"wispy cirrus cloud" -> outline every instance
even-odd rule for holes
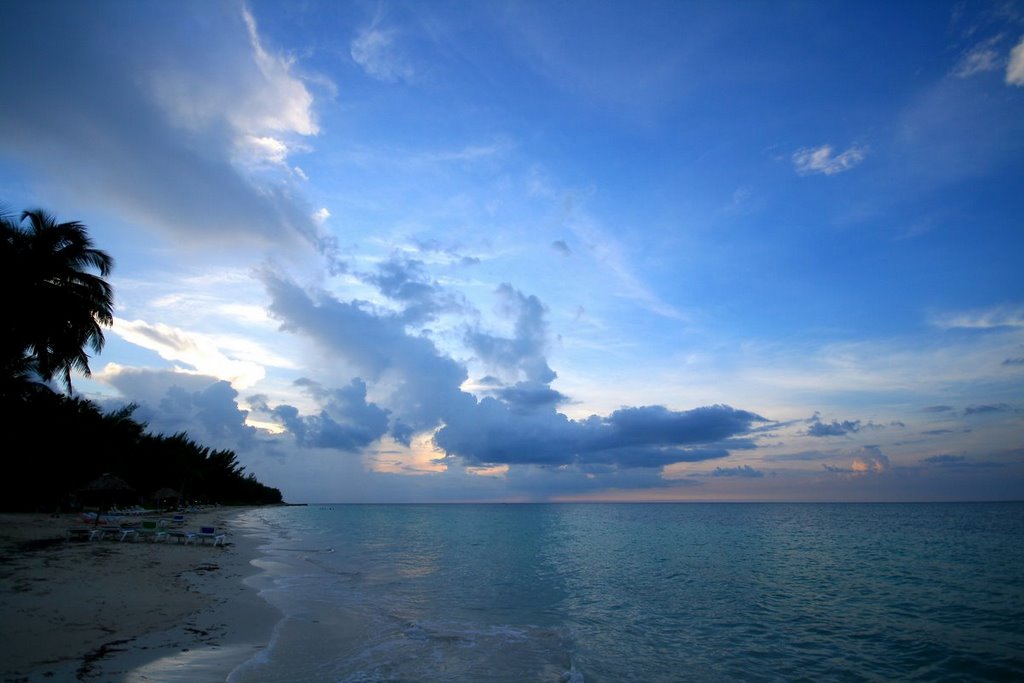
[[[47,2],[4,8],[9,23],[22,28],[0,45],[0,62],[19,66],[0,70],[0,89],[19,93],[19,106],[0,109],[0,153],[24,160],[46,184],[46,193],[84,202],[145,228],[154,228],[191,245],[225,239],[233,242],[285,244],[314,232],[308,209],[287,188],[293,170],[280,174],[290,149],[301,139],[318,133],[311,93],[294,73],[292,59],[264,47],[251,14],[244,6],[189,3],[174,7],[132,3],[62,4],[58,13]],[[120,37],[117,50],[107,47],[109,26],[133,26]],[[195,31],[195,14],[183,6],[206,8],[204,31]],[[35,55],[39,34],[62,48]],[[189,34],[189,49],[182,50],[174,37]],[[258,178],[251,171],[270,167],[274,172]]]
[[[1024,86],[1024,36],[1020,41],[1012,48],[1006,70],[1005,81],[1008,85]]]
[[[945,468],[974,469],[980,469],[997,468],[1003,466],[1002,463],[991,461],[981,461],[972,459],[961,455],[941,454],[920,459],[919,462],[929,466]]]
[[[952,312],[936,316],[933,320],[934,325],[943,329],[983,329],[1006,328],[1019,328],[1024,327],[1024,307],[1004,306],[996,306],[991,308],[968,311]]]
[[[233,161],[247,168],[269,165],[287,168],[287,157],[294,150],[303,148],[300,138],[318,135],[320,129],[314,111],[314,98],[304,82],[293,74],[294,59],[286,54],[273,53],[264,46],[255,18],[244,5],[241,14],[248,40],[249,60],[244,60],[257,68],[240,75],[237,69],[229,69],[213,64],[199,78],[190,65],[172,62],[173,66],[159,66],[150,74],[150,86],[155,97],[174,125],[184,128],[195,134],[226,124],[233,138]]]
[[[794,152],[791,158],[798,175],[810,175],[814,174],[833,175],[850,170],[858,165],[866,158],[867,148],[859,145],[853,145],[837,155],[831,144],[825,144],[818,147],[801,148]]]
[[[958,78],[968,78],[976,74],[998,70],[1001,65],[1001,59],[996,48],[1002,37],[994,36],[978,44],[963,54],[953,69],[952,75]]]
[[[386,82],[409,81],[414,77],[415,72],[412,66],[398,49],[396,43],[397,32],[392,29],[381,29],[374,24],[362,30],[350,43],[350,56],[364,71],[370,77]]]
[[[194,372],[230,382],[235,387],[241,389],[251,387],[265,377],[264,366],[252,360],[233,358],[224,353],[213,336],[189,332],[160,323],[152,324],[139,320],[127,321],[116,318],[112,331],[127,342],[156,352],[165,360],[181,362],[191,366]]]

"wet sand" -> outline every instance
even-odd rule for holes
[[[206,524],[228,533],[225,547],[169,541],[65,541],[65,529],[83,526],[76,515],[0,514],[0,680],[5,682],[68,681],[224,681],[230,672],[266,646],[279,613],[243,582],[258,571],[250,562],[258,553],[259,539],[232,529],[231,520],[241,508],[219,508],[186,516],[185,530],[195,530]]]

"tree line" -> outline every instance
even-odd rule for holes
[[[60,223],[42,210],[24,211],[18,220],[8,212],[0,212],[0,286],[5,294],[4,312],[0,318],[0,423],[6,447],[5,474],[0,479],[0,510],[35,510],[66,509],[86,501],[88,483],[105,474],[112,474],[131,485],[131,490],[116,492],[123,502],[146,502],[160,488],[174,489],[184,500],[233,504],[265,504],[282,502],[280,490],[261,484],[253,474],[246,475],[234,452],[207,448],[182,433],[169,436],[148,433],[145,424],[133,419],[134,405],[106,413],[92,401],[73,395],[72,371],[90,376],[88,349],[100,353],[104,343],[103,327],[113,324],[114,293],[106,278],[115,264],[111,256],[94,246],[83,224],[76,222]]]

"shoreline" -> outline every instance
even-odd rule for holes
[[[23,683],[58,680],[99,681],[224,681],[233,670],[267,647],[281,614],[246,581],[262,571],[254,565],[262,540],[251,529],[232,523],[250,507],[221,507],[186,515],[186,530],[209,524],[228,532],[226,546],[183,544],[174,542],[65,541],[65,529],[80,526],[77,515],[66,514],[56,518],[44,514],[18,513],[0,515],[0,664],[3,681]]]

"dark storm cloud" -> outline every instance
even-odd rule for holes
[[[0,88],[10,99],[0,110],[0,153],[17,158],[63,190],[104,210],[119,211],[142,224],[154,226],[191,241],[228,238],[280,243],[315,234],[309,211],[283,184],[255,184],[234,165],[240,133],[223,110],[238,103],[255,108],[248,116],[261,114],[251,93],[273,89],[256,65],[240,5],[229,3],[116,3],[40,2],[3,3],[5,37],[0,43]],[[209,83],[203,93],[178,92],[173,84]],[[174,74],[168,83],[159,79]]]

